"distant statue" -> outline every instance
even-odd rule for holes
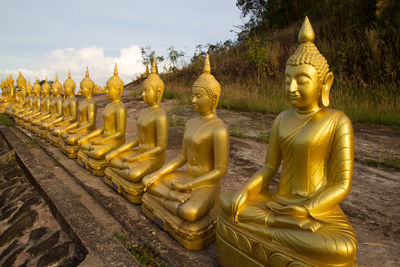
[[[351,121],[343,112],[329,108],[329,92],[334,78],[325,59],[314,44],[314,32],[307,17],[299,33],[299,46],[294,54],[288,59],[285,74],[285,91],[290,102],[295,107],[279,114],[273,123],[268,146],[265,165],[248,180],[240,190],[226,192],[221,197],[221,211],[218,218],[217,243],[218,254],[222,266],[355,266],[357,243],[353,230],[339,204],[349,193],[353,174],[353,131]],[[277,192],[270,192],[269,185],[281,165],[282,167]]]
[[[87,67],[86,72],[85,78],[81,81],[80,85],[80,89],[81,95],[85,97],[85,99],[79,102],[78,109],[78,121],[68,126],[67,131],[62,134],[62,139],[60,143],[61,148],[66,155],[70,158],[76,158],[79,150],[79,146],[78,143],[79,139],[96,129],[96,123],[97,107],[95,103],[92,98],[94,83],[89,77],[89,72]]]
[[[210,72],[210,63],[207,55],[203,72],[193,85],[192,90],[192,100],[193,108],[200,115],[186,122],[181,154],[167,163],[159,170],[143,179],[146,193],[142,196],[142,211],[150,218],[158,223],[186,248],[190,250],[199,250],[213,242],[215,238],[215,227],[222,179],[227,171],[229,151],[229,135],[225,123],[216,116],[216,109],[221,92],[221,88],[219,83]],[[187,167],[182,170],[177,170],[183,166]]]
[[[125,143],[125,137],[127,113],[125,105],[121,102],[121,98],[123,90],[123,82],[118,76],[118,71],[117,66],[115,63],[114,74],[107,82],[107,96],[112,102],[105,107],[102,113],[104,124],[104,128],[99,128],[82,137],[78,142],[80,149],[77,155],[77,163],[83,166],[96,175],[100,176],[104,176],[104,171],[108,164],[107,163],[105,157],[107,153],[119,147]]]
[[[143,177],[161,168],[165,159],[165,152],[168,140],[168,120],[166,112],[160,105],[164,89],[164,84],[156,72],[156,66],[153,58],[152,72],[143,83],[143,92],[142,96],[145,102],[148,106],[139,112],[136,124],[137,128],[137,134],[134,140],[112,151],[105,156],[108,163],[108,167],[105,171],[105,176],[104,181],[126,197],[132,203],[140,204],[144,188],[142,182]]]

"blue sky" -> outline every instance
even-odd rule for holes
[[[0,34],[0,77],[4,78],[10,74],[14,77],[20,70],[25,77],[31,80],[36,76],[42,80],[47,74],[51,80],[57,71],[60,80],[64,82],[69,67],[74,80],[78,82],[83,78],[86,65],[89,65],[90,74],[95,83],[103,86],[106,80],[112,75],[113,63],[118,62],[120,76],[124,82],[128,82],[145,69],[140,62],[140,46],[150,46],[160,55],[166,55],[168,46],[174,45],[176,49],[185,51],[188,59],[192,56],[197,44],[213,43],[235,38],[234,26],[243,24],[240,13],[233,0],[205,0],[201,1],[185,0],[155,1],[101,0],[83,0],[79,1],[69,0],[38,1],[30,0],[0,0],[1,13]]]

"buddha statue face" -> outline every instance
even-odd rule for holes
[[[122,91],[113,84],[108,84],[106,89],[106,93],[107,97],[113,101],[121,99],[120,98],[120,91]]]
[[[118,73],[117,64],[115,64],[113,76],[107,81],[106,88],[106,93],[107,97],[113,101],[117,101],[121,99],[122,92],[124,84],[123,84],[122,80],[118,77]]]
[[[143,91],[142,96],[145,103],[151,106],[152,106],[158,103],[158,97],[154,89],[149,85],[145,85],[143,89]]]
[[[299,109],[312,109],[318,106],[318,101],[321,90],[321,85],[318,73],[316,69],[312,65],[306,64],[300,64],[302,65],[295,66],[287,65],[285,73],[285,92],[289,100],[292,105]]]
[[[201,115],[207,115],[211,113],[214,109],[214,103],[213,99],[210,98],[207,92],[204,88],[198,86],[194,86],[192,89],[192,104],[195,111]]]

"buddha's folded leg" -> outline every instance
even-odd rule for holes
[[[157,163],[156,159],[148,159],[140,162],[134,162],[132,167],[128,169],[120,170],[119,171],[120,175],[127,180],[137,183],[142,181],[142,179],[149,171],[154,163]]]
[[[86,136],[87,132],[81,132],[79,133],[74,134],[70,135],[69,135],[66,133],[62,134],[67,136],[65,142],[66,144],[71,145],[76,145],[80,138],[82,138],[85,134]]]
[[[86,141],[86,142],[81,145],[81,149],[85,151],[88,151],[91,146],[91,141],[98,140],[102,138],[100,136],[96,136],[96,137],[91,138]]]
[[[267,236],[276,243],[278,243],[295,251],[325,262],[343,263],[351,261],[355,257],[356,249],[356,239],[352,228],[349,224],[342,211],[339,209],[329,214],[324,214],[324,222],[319,221],[321,228],[315,232],[299,229],[293,229],[270,227],[266,231]]]
[[[148,188],[148,192],[153,195],[166,199],[168,199],[169,196],[171,191],[171,183],[177,181],[183,180],[186,175],[186,171],[173,171],[173,172],[166,174],[162,176]],[[181,179],[179,178],[182,177]]]
[[[123,166],[125,162],[126,161],[122,161],[121,157],[129,157],[139,153],[135,150],[127,150],[129,151],[125,151],[119,154],[114,158],[111,160],[110,165],[112,167],[121,169]]]
[[[215,196],[217,195],[214,191],[220,189],[216,186],[202,186],[204,187],[197,188],[191,192],[192,197],[183,204],[179,206],[179,217],[185,220],[194,222],[200,219],[214,206],[215,202]]]

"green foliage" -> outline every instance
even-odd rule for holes
[[[14,126],[14,123],[10,116],[4,113],[0,113],[0,122],[2,122],[5,126],[10,127],[10,126]]]
[[[175,50],[174,46],[171,46],[167,49],[168,53],[168,58],[171,64],[170,68],[169,66],[169,71],[174,72],[178,69],[177,68],[178,60],[184,57],[185,53],[181,50],[179,51]]]
[[[151,46],[147,46],[145,47],[141,47],[141,49],[142,63],[145,65],[151,65],[151,59],[154,58],[157,64],[164,61],[164,57],[162,56],[156,56],[155,50],[151,50]]]

